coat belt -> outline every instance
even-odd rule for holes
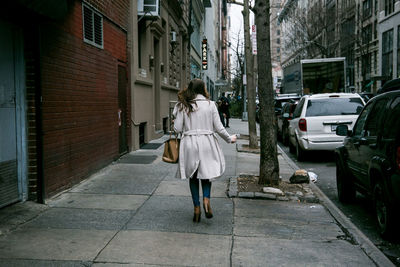
[[[215,133],[213,131],[209,130],[190,130],[182,133],[182,139],[186,136],[193,136],[208,135],[212,135],[216,141],[217,143],[218,141],[218,140]],[[180,149],[179,157],[180,165],[180,169],[181,177],[190,178],[192,177],[186,177],[185,164],[185,156],[183,151],[183,147],[181,144]],[[197,151],[199,151],[198,142],[197,144]]]
[[[183,132],[182,137],[182,138],[186,136],[201,135],[214,135],[214,132],[210,130],[191,130]]]

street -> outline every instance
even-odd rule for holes
[[[398,266],[400,266],[400,238],[398,237],[390,242],[382,239],[376,229],[375,221],[372,207],[373,207],[372,201],[366,198],[358,192],[355,203],[345,204],[340,203],[337,196],[336,179],[336,167],[333,153],[329,152],[317,152],[309,154],[306,161],[300,162],[296,159],[295,155],[289,152],[289,147],[285,146],[279,141],[279,145],[282,149],[299,167],[315,173],[319,176],[316,184],[333,203],[380,249],[380,250]]]

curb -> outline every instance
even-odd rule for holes
[[[318,197],[320,201],[341,227],[360,247],[369,258],[378,266],[395,266],[369,239],[369,238],[358,229],[345,214],[342,213],[336,206],[319,188],[319,187],[312,183],[309,183],[312,189]],[[278,145],[278,149],[280,150],[282,155],[289,165],[297,169],[300,169],[296,164]]]
[[[238,184],[237,179],[242,176],[255,176],[251,174],[241,174],[237,177],[231,177],[229,180],[229,185],[228,189],[227,194],[229,198],[237,198],[260,199],[270,200],[283,201],[290,201],[306,203],[319,203],[320,201],[318,197],[314,194],[308,184],[303,184],[303,191],[309,192],[304,195],[300,191],[301,195],[290,192],[284,192],[283,191],[284,195],[280,195],[272,193],[256,192],[238,192]]]

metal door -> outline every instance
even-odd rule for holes
[[[6,24],[0,21],[0,35],[2,40],[0,43],[0,127],[0,207],[4,206],[11,203],[19,200],[18,180],[17,157],[17,146],[16,111],[16,96],[15,73],[14,48],[14,38],[12,28]]]

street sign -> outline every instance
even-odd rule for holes
[[[207,39],[203,39],[202,42],[202,70],[206,70],[208,69],[207,52]]]
[[[256,29],[256,25],[252,25],[252,31],[251,35],[252,43],[252,53],[253,55],[257,55],[257,44]]]

